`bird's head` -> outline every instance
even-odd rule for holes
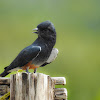
[[[37,26],[38,27],[32,30],[36,32],[33,32],[37,34],[41,37],[44,38],[56,37],[56,33],[54,25],[49,21],[46,21],[41,23]]]

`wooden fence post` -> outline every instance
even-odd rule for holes
[[[5,94],[9,92],[10,90],[10,78],[6,78],[0,77],[0,98]]]
[[[48,75],[47,75],[40,73],[16,73],[18,74],[11,75],[10,79],[8,78],[0,78],[0,94],[1,96],[6,93],[10,91],[10,100],[67,100],[67,90],[64,88],[55,88],[55,85],[62,85],[66,84],[66,81],[64,77],[51,77]],[[10,84],[10,89],[9,87]],[[4,88],[1,88],[2,87]]]

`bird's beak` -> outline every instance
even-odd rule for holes
[[[38,34],[38,28],[36,28],[32,30],[36,32],[31,32],[34,33]]]

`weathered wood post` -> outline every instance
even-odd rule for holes
[[[1,96],[10,91],[10,100],[67,100],[67,90],[64,88],[55,88],[55,85],[62,85],[66,84],[66,81],[64,77],[51,77],[48,75],[47,75],[40,73],[19,73],[15,74],[10,76],[12,77],[8,78],[0,78],[0,94]],[[10,84],[10,89],[9,87]]]
[[[0,99],[4,94],[8,93],[10,91],[10,78],[2,78],[2,77],[0,77]],[[0,100],[1,100],[1,99]]]

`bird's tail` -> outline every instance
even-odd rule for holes
[[[6,70],[3,70],[5,71],[1,73],[0,76],[0,77],[4,77],[10,73],[12,72],[8,72],[6,69],[8,67],[3,68]]]

